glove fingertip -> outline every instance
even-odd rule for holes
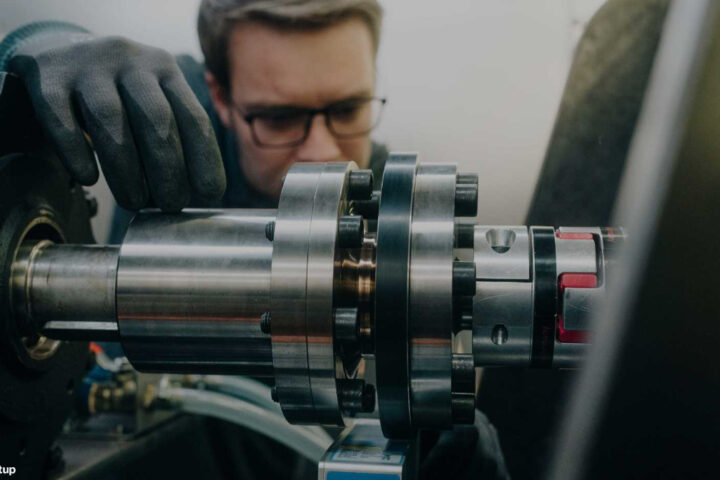
[[[211,199],[220,199],[224,194],[227,187],[227,179],[221,156],[216,142],[208,142],[202,155],[198,150],[193,152],[187,156],[188,162],[187,166],[188,168],[189,179],[194,190],[203,197]]]
[[[99,171],[98,167],[93,159],[78,160],[77,158],[69,159],[63,154],[61,157],[63,163],[73,179],[80,184],[84,186],[90,186],[95,184],[99,178]]]
[[[122,189],[118,189],[115,185],[109,185],[117,203],[120,206],[127,210],[136,211],[141,209],[147,206],[149,197],[148,192],[143,183],[141,187],[135,188],[137,187],[128,188],[128,186]]]
[[[199,183],[198,190],[203,197],[214,199],[220,199],[224,194],[227,187],[227,182],[224,170],[214,175],[208,175],[207,178],[203,178]]]

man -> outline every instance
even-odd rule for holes
[[[169,212],[189,206],[265,207],[277,204],[283,177],[294,162],[356,161],[361,168],[372,168],[379,178],[388,151],[371,143],[369,133],[378,122],[385,100],[375,95],[375,59],[379,43],[382,11],[376,0],[202,0],[197,27],[208,71],[187,56],[176,61],[168,53],[121,38],[95,38],[80,27],[54,22],[29,26],[10,34],[0,46],[0,70],[7,68],[24,78],[41,127],[75,180],[89,186],[99,177],[93,149],[118,204],[132,211],[153,204]],[[477,428],[463,427],[437,436],[424,448],[422,476],[435,479],[441,473],[450,478],[503,478],[507,477],[494,430],[478,412]]]
[[[273,198],[278,198],[282,178],[293,162],[355,160],[361,168],[368,168],[371,158],[371,146],[368,134],[377,123],[385,100],[375,97],[375,58],[379,44],[381,11],[376,2],[304,2],[258,7],[252,3],[237,13],[228,13],[225,6],[238,1],[203,1],[199,17],[198,28],[208,70],[205,76],[214,107],[224,127],[236,134],[242,146],[241,164],[243,174],[260,194]],[[376,156],[373,161],[376,172],[380,174],[383,156]],[[327,108],[325,112],[308,116],[306,108],[315,110]],[[232,19],[228,30],[228,18]]]
[[[371,144],[368,135],[378,120],[383,101],[375,98],[374,63],[379,42],[381,10],[375,0],[259,2],[255,1],[207,0],[201,3],[198,28],[208,70],[202,79],[202,67],[187,56],[179,60],[194,94],[190,93],[174,60],[167,53],[120,38],[94,38],[81,28],[65,24],[36,25],[13,35],[10,55],[5,54],[10,69],[25,78],[41,125],[78,183],[94,184],[98,171],[81,131],[88,132],[110,187],[120,205],[133,211],[151,202],[167,211],[178,210],[184,206],[216,204],[226,181],[210,126],[195,97],[209,114],[220,143],[228,185],[222,206],[269,206],[277,201],[282,178],[294,161],[324,161],[355,160],[362,168],[370,165]],[[378,174],[384,162],[382,149],[378,149],[372,166]],[[355,123],[347,124],[351,112]]]

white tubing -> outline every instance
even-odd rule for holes
[[[202,381],[209,390],[216,390],[253,403],[279,415],[283,415],[279,404],[272,400],[269,387],[262,383],[245,377],[214,375],[207,375],[202,377]],[[301,427],[311,431],[324,441],[332,441],[332,439],[322,427],[309,425]]]
[[[249,401],[257,405],[277,413],[281,413],[281,409],[279,405],[271,399],[271,389],[267,386],[257,381],[242,377],[215,375],[207,375],[200,378],[206,389],[218,391]]]
[[[165,388],[159,390],[159,397],[167,399],[178,403],[181,409],[186,412],[214,417],[243,426],[269,437],[296,451],[314,463],[318,462],[332,443],[332,439],[324,432],[325,438],[321,437],[311,430],[302,427],[289,424],[282,416],[244,400],[215,392],[182,388]]]

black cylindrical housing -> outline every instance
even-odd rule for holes
[[[363,218],[358,215],[347,215],[339,218],[338,225],[338,245],[342,248],[358,248],[362,247],[364,229],[363,228]]]
[[[459,222],[455,223],[454,240],[454,248],[473,248],[474,244],[474,229],[475,225],[471,223],[466,223]]]
[[[354,307],[335,308],[334,319],[335,323],[334,327],[335,339],[341,342],[358,342],[358,309]]]
[[[355,170],[350,172],[348,176],[348,191],[347,196],[348,200],[369,200],[373,192],[373,174],[371,170],[367,169],[368,170]]]
[[[476,292],[476,277],[475,262],[463,262],[459,261],[453,263],[453,296],[474,296]]]
[[[455,216],[464,217],[475,217],[477,214],[478,190],[478,185],[470,183],[456,184],[455,201]]]
[[[354,212],[366,218],[373,219],[377,219],[379,211],[379,205],[380,195],[379,191],[373,191],[369,199],[356,201],[354,203]]]
[[[368,413],[373,411],[375,406],[375,390],[373,386],[360,379],[341,379],[337,381],[338,394],[342,410],[348,414],[361,413]]]

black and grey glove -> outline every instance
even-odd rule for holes
[[[75,180],[84,185],[95,184],[99,174],[92,150],[96,152],[110,189],[121,206],[133,210],[146,206],[151,198],[155,205],[167,211],[176,211],[188,205],[192,194],[211,199],[222,197],[226,181],[219,148],[208,117],[186,82],[173,57],[165,51],[118,37],[98,38],[77,31],[43,36],[19,45],[9,62],[9,70],[21,77],[26,85],[38,120],[46,136]]]

